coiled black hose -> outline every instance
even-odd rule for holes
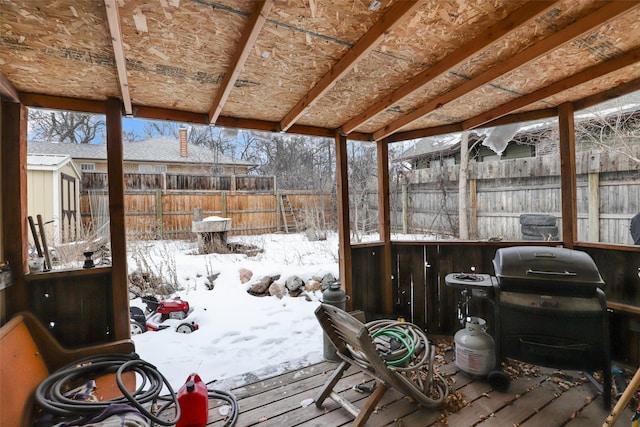
[[[139,358],[137,354],[114,354],[89,357],[73,363],[60,369],[41,382],[35,392],[36,403],[42,408],[44,412],[71,419],[78,422],[96,415],[112,404],[117,403],[129,404],[137,409],[154,424],[165,426],[174,425],[181,416],[176,394],[166,379],[155,366]],[[119,398],[98,402],[83,401],[75,400],[65,396],[63,389],[66,385],[75,384],[79,381],[97,377],[109,373],[115,373],[117,384],[123,396]],[[124,372],[135,372],[142,383],[133,393],[128,392],[121,378]],[[175,418],[170,420],[164,420],[158,417],[170,406],[175,406]],[[153,414],[146,408],[156,405],[158,401],[166,401]],[[165,385],[169,391],[169,395],[160,396]]]
[[[231,427],[236,424],[239,413],[239,409],[237,401],[234,396],[230,393],[225,391],[219,390],[214,390],[208,387],[215,381],[210,381],[212,382],[207,383],[208,395],[209,398],[219,399],[224,401],[228,403],[231,407],[231,414],[228,419],[222,427]]]

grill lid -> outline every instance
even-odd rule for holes
[[[518,246],[498,249],[493,260],[495,273],[503,290],[535,291],[537,287],[554,288],[559,293],[570,289],[576,293],[595,292],[595,287],[604,285],[604,282],[592,258],[585,252],[562,248],[538,246]],[[523,285],[528,289],[522,289]]]

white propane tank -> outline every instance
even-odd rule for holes
[[[495,361],[495,346],[493,338],[486,331],[486,321],[478,317],[466,317],[465,329],[461,329],[454,335],[455,349],[455,365],[464,372],[472,376],[483,377],[487,375],[494,369]]]

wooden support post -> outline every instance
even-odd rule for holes
[[[336,130],[335,136],[336,154],[336,174],[337,196],[338,227],[339,243],[339,266],[340,280],[347,295],[353,296],[352,285],[352,260],[350,240],[350,226],[349,203],[348,178],[347,137]],[[347,311],[352,310],[353,298],[347,299]]]
[[[572,250],[577,239],[577,223],[576,168],[575,146],[574,115],[573,105],[570,103],[563,103],[558,107],[559,125],[559,133],[561,176],[562,218],[562,233],[563,245]]]
[[[381,274],[381,298],[383,314],[393,314],[393,308],[392,261],[390,234],[390,213],[389,190],[389,172],[388,149],[387,143],[377,141],[377,148],[378,178],[378,204],[379,232],[383,245],[382,261],[380,266]]]
[[[2,101],[0,152],[2,197],[2,218],[1,222],[3,258],[7,260],[14,272],[13,277],[13,284],[0,293],[0,300],[4,299],[6,303],[6,314],[2,309],[2,304],[0,304],[0,318],[6,319],[18,312],[29,309],[29,300],[24,278],[28,240],[27,223],[27,170],[26,166],[27,138],[27,110],[25,106],[14,102]]]
[[[124,180],[122,126],[122,113],[120,100],[115,98],[109,98],[106,103],[106,131],[109,203],[112,268],[112,295],[111,308],[114,314],[114,323],[113,340],[130,338],[127,255],[124,198]]]

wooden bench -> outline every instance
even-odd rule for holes
[[[34,414],[34,391],[41,382],[57,369],[86,357],[104,354],[129,354],[135,350],[133,341],[125,340],[76,349],[68,349],[62,346],[32,313],[22,311],[0,328],[0,426],[7,427],[32,426]],[[97,379],[97,390],[100,390],[100,398],[108,399],[121,394],[112,378]]]

